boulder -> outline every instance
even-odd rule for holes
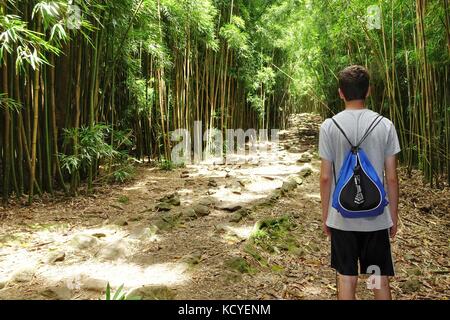
[[[175,298],[176,294],[174,291],[165,286],[148,285],[150,286],[144,286],[136,288],[130,291],[127,295],[128,298],[139,298],[143,300],[172,300]]]
[[[159,200],[160,204],[164,203],[175,206],[179,206],[181,203],[179,195],[177,193],[173,193],[168,195],[167,195],[160,199]]]
[[[111,243],[104,247],[100,249],[97,255],[100,259],[113,261],[114,260],[118,260],[118,259],[126,257],[128,252],[128,245],[125,240],[121,239]]]
[[[185,220],[193,220],[197,218],[197,215],[194,209],[190,207],[188,208],[183,209],[182,214]]]
[[[195,204],[197,205],[193,205],[192,208],[196,214],[197,216],[201,217],[206,216],[210,214],[210,208],[207,206],[200,204]]]
[[[283,182],[281,189],[282,192],[288,192],[294,190],[297,186],[297,182],[295,180],[291,179],[288,180]]]
[[[301,155],[301,156],[297,161],[297,163],[307,163],[311,162],[311,161],[313,157],[310,153],[306,152]]]
[[[198,203],[198,204],[206,206],[210,206],[215,204],[217,201],[213,197],[207,196],[209,197],[204,197],[199,200]]]
[[[172,205],[170,203],[164,202],[160,202],[160,203],[156,205],[155,209],[160,212],[166,212],[171,210],[172,209]]]
[[[58,252],[54,252],[48,255],[47,260],[48,263],[51,264],[55,264],[53,263],[64,261],[65,257],[65,252],[63,251],[56,251]]]
[[[58,283],[50,286],[43,290],[41,294],[45,297],[54,300],[70,300],[72,296],[72,290],[68,288],[68,286],[62,281]]]
[[[100,279],[85,275],[81,277],[80,282],[80,286],[82,289],[94,291],[102,292],[106,290],[107,284],[108,283],[106,280]]]
[[[78,249],[82,250],[91,248],[97,245],[99,240],[95,237],[89,235],[83,234],[77,234],[72,238],[71,242],[72,246],[76,247]]]
[[[230,202],[220,202],[220,203],[216,205],[216,209],[223,210],[231,212],[234,212],[242,208],[242,205],[236,203]]]
[[[311,175],[312,173],[312,169],[309,167],[305,167],[301,169],[299,174],[300,174],[301,177],[305,178]]]
[[[34,267],[24,267],[14,272],[11,277],[11,281],[16,282],[30,282],[33,278],[36,272],[36,268]]]

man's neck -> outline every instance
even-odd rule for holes
[[[346,101],[345,104],[345,109],[348,110],[361,110],[366,108],[364,100],[354,100],[350,101]]]

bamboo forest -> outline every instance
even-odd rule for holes
[[[330,190],[326,193],[328,162],[321,151],[326,121],[350,106],[341,82],[346,67],[359,65],[370,74],[370,89],[364,106],[388,119],[396,130],[399,143],[398,164],[392,179],[386,159],[386,177],[380,178],[387,186],[392,215],[391,244],[396,274],[389,281],[393,300],[448,300],[450,296],[449,234],[450,218],[450,2],[446,0],[101,0],[40,1],[0,0],[0,289],[0,299],[101,300],[149,299],[330,300],[344,297],[343,273],[331,263],[330,226],[325,222]],[[373,299],[373,293],[360,278],[354,295],[359,299]],[[241,131],[243,146],[234,153]],[[334,140],[338,133],[325,136]]]

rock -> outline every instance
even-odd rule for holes
[[[281,190],[283,192],[288,192],[294,190],[297,186],[297,182],[295,180],[291,179],[287,180],[289,181],[284,181],[282,185]]]
[[[41,293],[43,296],[53,300],[70,300],[72,296],[72,290],[68,288],[68,287],[64,282],[60,282],[47,288]]]
[[[81,250],[91,248],[97,245],[98,243],[98,239],[92,236],[84,234],[78,234],[73,237],[71,241],[71,244],[75,247]]]
[[[64,261],[65,257],[65,252],[61,251],[57,251],[52,253],[48,256],[47,261],[50,264],[55,264],[53,263]]]
[[[190,208],[185,208],[182,212],[183,217],[187,220],[193,220],[197,218],[197,215],[194,209],[189,207]]]
[[[217,187],[218,185],[218,184],[215,180],[211,179],[210,179],[208,183],[208,186],[211,187]]]
[[[157,204],[155,208],[158,211],[163,212],[170,211],[172,209],[172,205],[166,202],[162,202],[158,204]]]
[[[313,157],[310,153],[306,152],[301,155],[301,156],[297,161],[297,163],[307,163],[311,162],[311,161]]]
[[[180,176],[180,178],[188,178],[189,176],[189,174],[187,173],[182,173]]]
[[[195,212],[197,216],[201,217],[206,216],[210,214],[210,208],[207,206],[201,204],[197,204],[193,206],[192,207],[192,208]]]
[[[312,169],[309,167],[305,167],[300,170],[300,176],[304,178],[305,178],[312,174]]]
[[[181,202],[179,196],[177,196],[173,197],[173,198],[169,200],[169,203],[173,205],[174,206],[180,206]]]
[[[92,235],[92,236],[100,239],[101,238],[107,237],[106,236],[106,234],[102,233],[95,233],[93,234]]]
[[[217,205],[216,206],[217,209],[229,211],[230,212],[234,212],[242,208],[242,205],[231,202],[222,202]]]
[[[104,247],[105,248],[100,249],[97,255],[100,259],[107,260],[118,260],[118,259],[126,257],[128,249],[128,246],[126,242],[122,239],[111,243]]]
[[[288,178],[294,180],[297,184],[298,185],[302,185],[303,183],[303,179],[299,178],[301,177],[295,176],[291,176],[293,177]]]
[[[232,222],[239,222],[245,217],[249,215],[251,211],[249,209],[245,208],[241,208],[232,215],[229,221]]]
[[[273,191],[270,197],[270,199],[271,201],[275,201],[281,198],[282,195],[280,190],[276,190],[274,191]]]
[[[34,267],[25,267],[14,272],[11,277],[11,281],[16,282],[28,282],[32,280],[36,272],[36,268]]]
[[[175,298],[176,294],[174,291],[165,286],[141,286],[143,287],[136,288],[130,291],[127,295],[128,298],[140,298],[143,300],[172,300]]]
[[[107,281],[102,279],[99,279],[88,276],[82,276],[80,280],[80,286],[82,289],[95,291],[102,292],[106,290],[107,285]]]
[[[175,206],[179,206],[181,203],[180,199],[177,193],[173,193],[173,194],[168,195],[160,199],[159,198],[160,204],[164,203]],[[163,211],[165,210],[160,210]]]
[[[230,222],[234,222],[235,223],[239,222],[243,219],[242,215],[237,212],[233,213],[233,214],[229,220]]]
[[[156,227],[160,230],[169,230],[176,226],[182,214],[181,212],[175,212],[171,214],[166,214],[160,218],[155,222]]]
[[[149,240],[151,241],[156,239],[156,235],[158,230],[158,227],[154,225],[150,225],[148,228],[146,224],[134,228],[130,233],[130,237],[131,239],[144,240]]]
[[[203,197],[205,198],[201,198],[198,202],[198,204],[206,206],[210,206],[215,204],[217,201],[212,197]]]

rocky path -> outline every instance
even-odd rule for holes
[[[289,130],[280,132],[280,145],[265,145],[269,150],[261,150],[247,159],[246,163],[231,165],[215,165],[212,161],[171,171],[145,166],[139,168],[136,180],[126,186],[99,188],[94,196],[53,202],[48,201],[28,207],[3,208],[0,238],[0,299],[97,299],[103,296],[108,281],[114,289],[123,284],[127,293],[149,299],[333,299],[336,293],[334,272],[329,268],[328,243],[321,230],[318,179],[319,160],[316,151],[319,117],[307,114],[292,116]],[[435,204],[441,211],[418,218],[422,209],[407,199],[401,203],[408,212],[398,238],[394,244],[394,253],[398,254],[397,276],[393,285],[396,298],[449,298],[448,257],[449,220],[445,200],[449,193],[445,190],[435,198],[444,200]],[[361,282],[359,294],[362,299],[371,295]],[[414,234],[414,241],[406,235],[413,230],[423,230]],[[423,232],[428,226],[434,236]]]

